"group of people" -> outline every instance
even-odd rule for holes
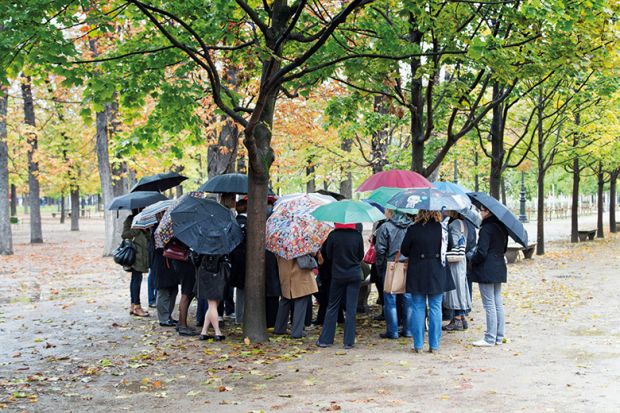
[[[375,318],[385,321],[386,330],[380,338],[395,339],[400,336],[413,337],[412,351],[421,352],[424,346],[424,332],[428,330],[428,350],[433,353],[439,349],[442,331],[460,331],[468,328],[466,316],[472,307],[472,283],[478,283],[483,306],[486,314],[486,331],[483,338],[473,343],[477,346],[494,346],[504,341],[504,316],[500,285],[506,281],[506,263],[504,258],[508,234],[505,227],[490,211],[481,206],[482,224],[478,234],[475,227],[458,213],[421,210],[414,216],[391,210],[385,210],[385,220],[375,224],[370,242],[375,251],[375,259],[369,260],[365,251],[361,224],[337,224],[318,252],[289,260],[266,251],[266,324],[277,335],[290,334],[294,339],[306,336],[305,328],[314,323],[323,327],[315,345],[322,347],[333,346],[337,323],[344,323],[344,348],[353,348],[355,344],[358,297],[361,284],[368,274],[378,289],[382,313]],[[244,313],[245,239],[230,254],[217,256],[189,254],[187,261],[167,258],[161,248],[156,248],[153,238],[157,225],[149,230],[131,229],[131,223],[136,211],[126,219],[122,238],[133,240],[136,250],[136,259],[131,268],[131,314],[140,317],[149,316],[140,303],[140,288],[143,274],[148,272],[154,282],[148,286],[156,291],[155,305],[160,327],[175,327],[180,335],[197,336],[200,340],[225,340],[220,324],[225,311],[240,324]],[[405,292],[395,293],[383,289],[386,276],[399,262],[406,264]],[[232,211],[245,234],[246,224],[246,201],[227,198],[221,202]],[[195,297],[198,301],[196,325],[203,329],[199,332],[188,325],[188,308]],[[172,317],[180,284],[181,290],[178,321]],[[313,296],[320,302],[317,317],[312,319]],[[442,318],[447,315],[451,322],[442,327]],[[208,334],[211,325],[215,335]]]

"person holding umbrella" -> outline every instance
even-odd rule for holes
[[[490,347],[503,342],[505,331],[505,321],[503,305],[501,295],[501,285],[507,281],[507,269],[504,255],[507,247],[508,233],[504,225],[489,209],[481,205],[479,209],[483,219],[477,246],[470,254],[472,266],[471,278],[473,282],[478,283],[481,297],[486,316],[486,330],[483,339],[471,343],[476,347]]]
[[[132,214],[125,219],[121,236],[124,239],[131,239],[134,243],[136,255],[135,261],[131,266],[131,272],[130,291],[131,305],[129,314],[140,317],[146,317],[150,314],[141,307],[140,294],[141,286],[144,273],[149,271],[149,241],[148,230],[142,229],[133,229],[132,224],[134,217],[140,212],[142,208],[132,209]]]
[[[400,248],[400,253],[408,258],[406,285],[406,291],[412,295],[413,306],[411,326],[413,337],[413,351],[418,352],[422,351],[424,340],[426,305],[428,300],[429,312],[429,325],[428,330],[429,352],[437,352],[440,346],[442,313],[441,312],[442,301],[444,293],[455,288],[454,283],[447,268],[445,255],[447,248],[447,229],[442,224],[441,212],[419,209],[413,224],[408,228]]]

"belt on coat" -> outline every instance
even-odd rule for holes
[[[431,259],[440,258],[440,254],[420,254],[419,257],[419,259]]]

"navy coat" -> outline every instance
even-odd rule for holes
[[[482,221],[481,229],[479,233],[477,247],[468,253],[472,267],[470,274],[471,280],[478,283],[505,283],[507,280],[507,271],[506,262],[504,256],[507,248],[508,238],[508,234],[503,224],[494,216],[490,216]]]
[[[442,226],[439,222],[430,221],[426,223],[415,223],[408,228],[401,246],[401,254],[409,258],[407,271],[406,292],[411,293],[433,295],[456,289],[448,265],[442,266],[441,259]]]

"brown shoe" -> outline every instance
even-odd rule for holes
[[[140,305],[135,305],[133,309],[133,311],[132,315],[140,317],[148,317],[149,315],[149,313],[145,311],[144,311]]]

